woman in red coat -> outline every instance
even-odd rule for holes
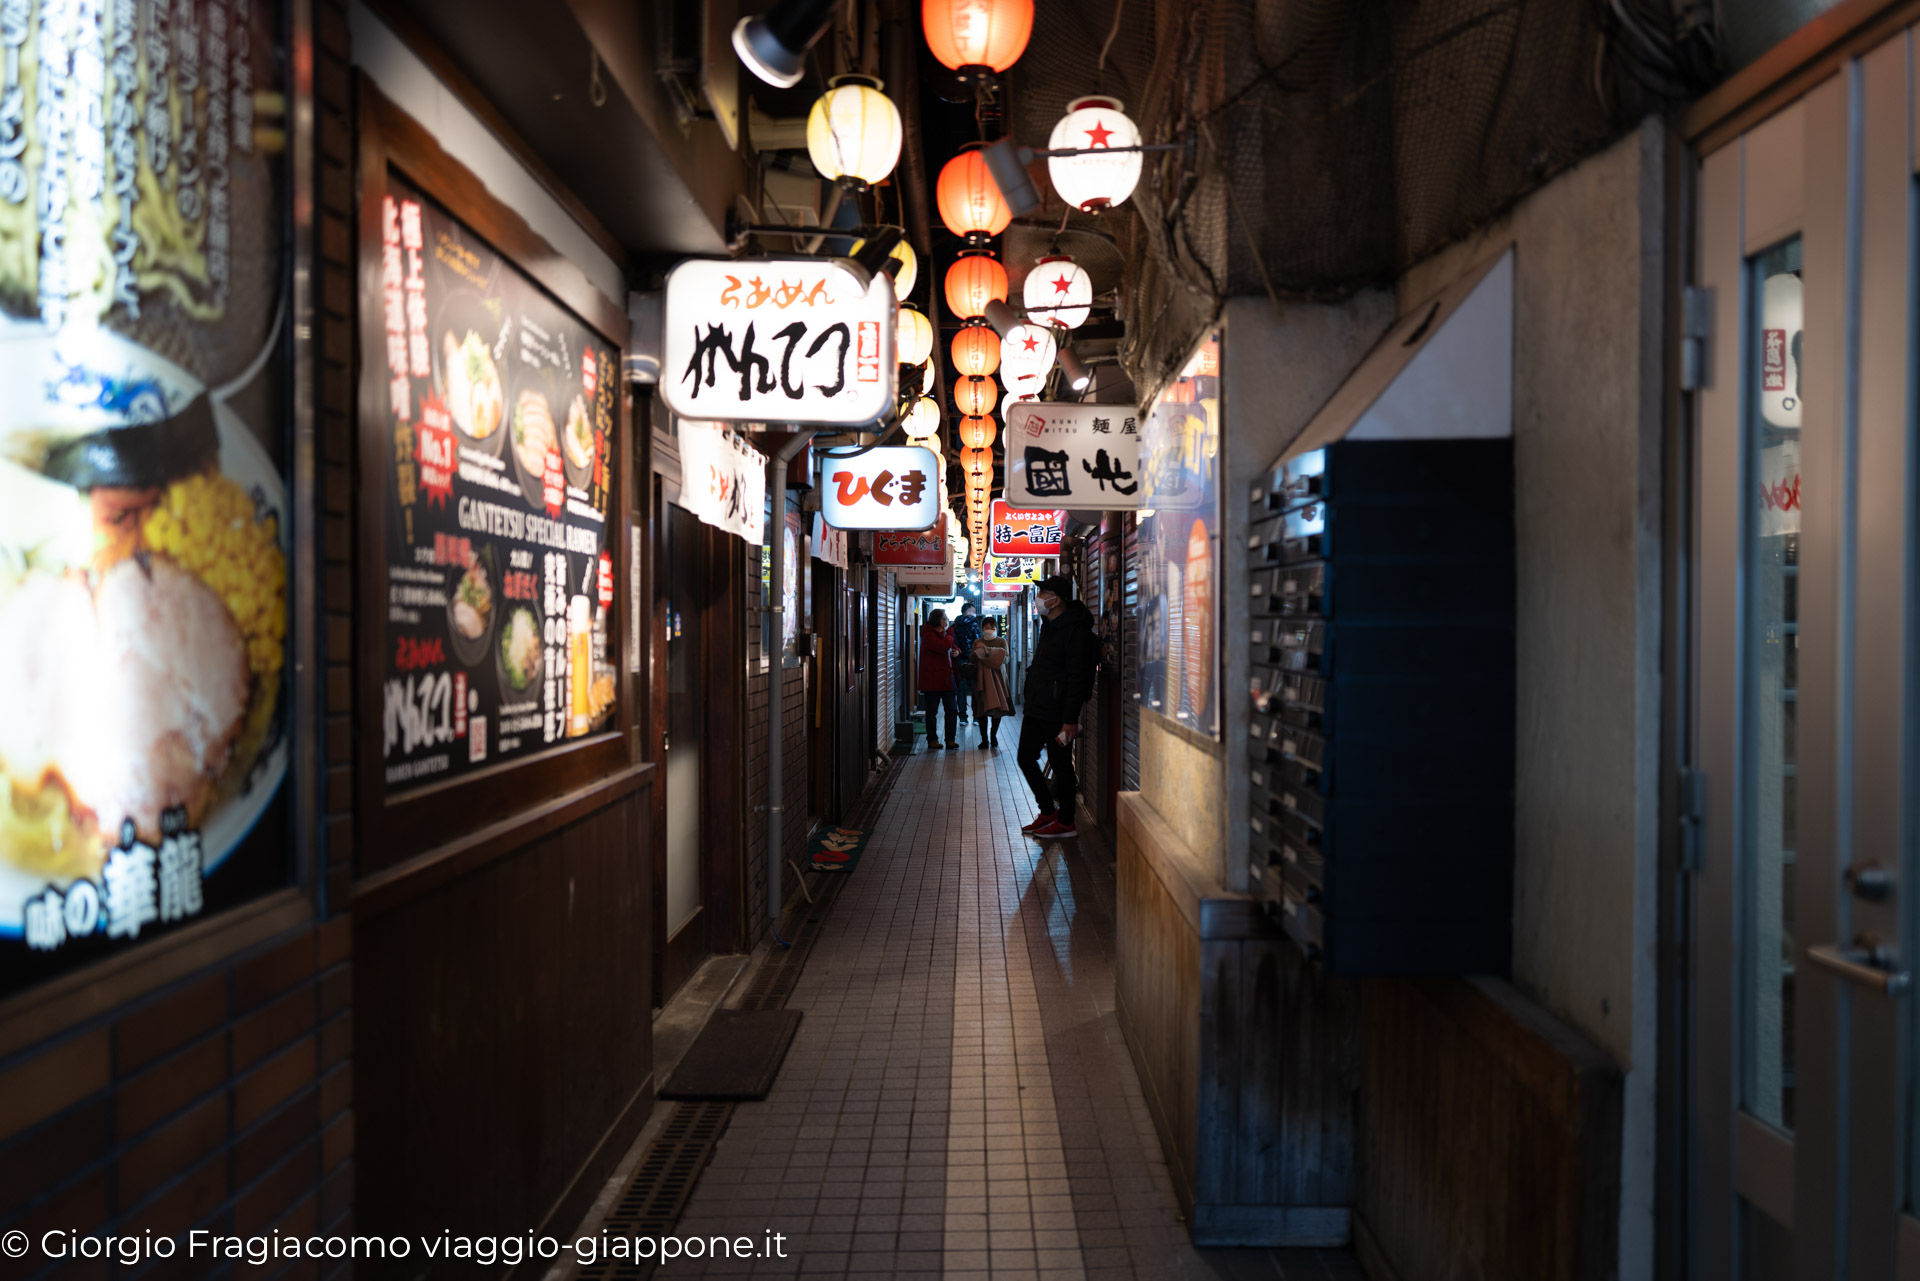
[[[946,735],[945,749],[957,749],[956,708],[954,693],[953,657],[959,647],[948,630],[945,611],[935,609],[921,628],[917,688],[925,719],[929,751],[944,747],[937,735],[935,713],[937,708],[944,708]]]

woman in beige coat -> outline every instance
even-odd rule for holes
[[[991,617],[982,620],[981,634],[972,651],[979,666],[975,684],[980,700],[981,716],[979,745],[982,749],[997,748],[998,727],[1001,719],[1014,711],[1005,672],[1008,656],[1006,641],[1000,637],[998,620]]]

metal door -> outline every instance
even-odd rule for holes
[[[1920,1278],[1913,1207],[1912,1032],[1901,946],[1914,861],[1912,632],[1915,157],[1910,32],[1853,59],[1790,106],[1700,160],[1696,283],[1712,315],[1702,385],[1695,398],[1694,752],[1706,799],[1693,898],[1692,1271],[1699,1278],[1890,1281]]]

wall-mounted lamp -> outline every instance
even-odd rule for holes
[[[841,0],[779,0],[763,16],[742,18],[733,31],[733,44],[743,63],[765,82],[783,88],[793,87],[803,77],[806,54],[828,28]]]

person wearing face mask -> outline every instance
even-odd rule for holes
[[[954,687],[953,658],[957,647],[948,627],[945,610],[935,609],[929,616],[920,633],[920,652],[916,684],[925,718],[928,750],[943,749],[936,720],[937,713],[944,709],[947,749],[958,749]]]
[[[1073,583],[1068,576],[1054,575],[1038,583],[1037,600],[1047,619],[1040,628],[1026,677],[1021,730],[1016,760],[1035,796],[1040,813],[1021,831],[1038,839],[1074,838],[1077,781],[1072,760],[1072,743],[1078,735],[1080,711],[1092,692],[1102,650],[1091,612],[1073,597]],[[1044,771],[1039,762],[1044,750],[1049,766]]]
[[[999,722],[1014,710],[1004,671],[1009,655],[1005,640],[999,636],[999,620],[989,617],[982,620],[980,636],[973,648],[978,673],[977,688],[980,710],[980,748],[997,750]]]

